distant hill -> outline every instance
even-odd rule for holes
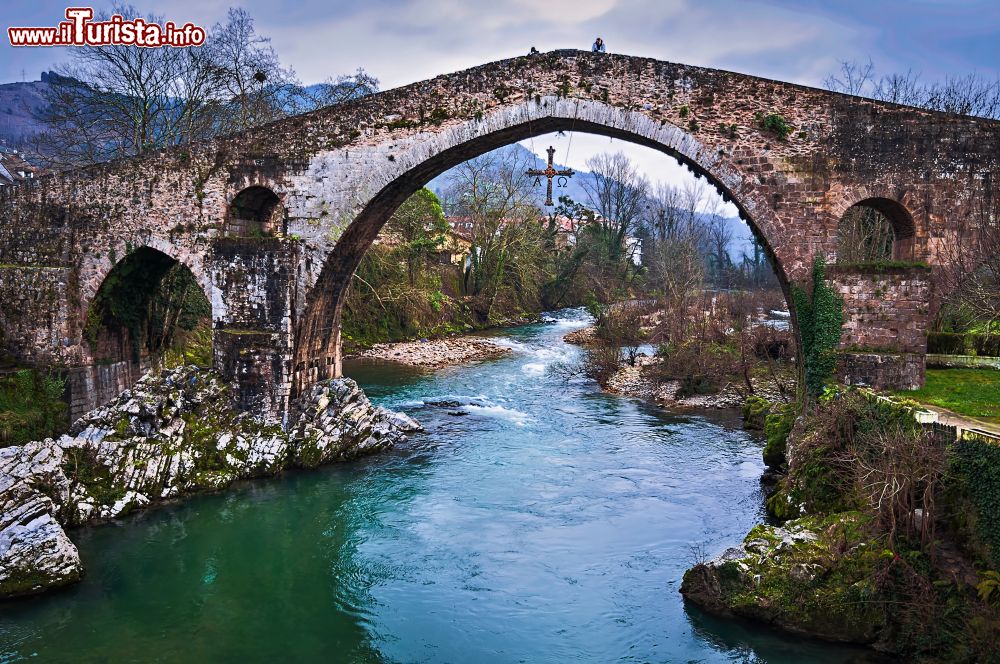
[[[42,80],[30,82],[0,84],[0,144],[13,148],[24,149],[31,137],[43,130],[35,116],[46,107],[45,96],[53,82],[52,75],[46,72],[42,74]]]
[[[0,84],[0,145],[21,150],[28,148],[31,137],[42,131],[44,127],[37,119],[38,114],[46,108],[46,95],[53,85],[76,82],[75,79],[62,76],[54,72],[43,72],[39,81]],[[302,89],[308,95],[318,95],[326,91],[330,84],[321,83],[306,86]],[[346,90],[348,84],[343,84]]]

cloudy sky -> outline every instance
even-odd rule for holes
[[[257,20],[259,31],[271,37],[280,55],[308,83],[363,67],[381,78],[384,87],[392,87],[496,59],[525,53],[532,44],[541,50],[572,47],[588,48],[595,35],[603,36],[611,51],[728,69],[808,84],[818,84],[842,60],[871,58],[880,71],[916,70],[929,78],[972,71],[993,75],[1000,73],[1000,3],[995,0],[531,0],[351,0],[299,0],[295,3],[251,0],[241,3]],[[188,0],[152,2],[133,2],[143,14],[153,12],[179,23],[190,20],[207,27],[223,19],[231,0]],[[39,72],[66,57],[56,49],[11,49],[4,36],[0,54],[0,82],[37,79]],[[37,0],[8,2],[0,18],[0,25],[54,25],[63,18],[66,2]],[[108,3],[96,2],[98,10]]]
[[[991,77],[1000,75],[1000,0],[351,0],[299,0],[295,3],[251,0],[239,3],[255,17],[259,33],[269,36],[282,59],[307,84],[363,67],[378,78],[385,89],[494,60],[526,53],[528,49],[588,48],[597,34],[604,37],[610,51],[738,71],[816,86],[844,60],[872,60],[879,72],[917,71],[927,80],[975,71]],[[4,29],[0,54],[0,82],[37,80],[41,72],[67,57],[58,49],[11,49]],[[152,2],[137,0],[133,3],[142,14],[154,13],[180,24],[189,21],[208,27],[223,19],[232,0],[187,0]],[[14,0],[0,14],[0,27],[54,25],[63,18],[66,2]],[[628,147],[628,151],[662,179],[674,180],[681,172],[656,152]],[[575,167],[593,151],[607,148],[608,139],[578,137],[566,162]],[[535,139],[536,152],[545,152],[549,138]],[[102,10],[108,3],[97,1],[94,6]]]

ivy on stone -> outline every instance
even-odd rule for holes
[[[805,372],[805,390],[807,399],[814,400],[822,393],[824,387],[834,373],[837,361],[837,348],[840,341],[843,322],[843,301],[839,294],[826,282],[825,261],[818,256],[814,263],[812,275],[812,296],[798,286],[793,286],[793,302],[795,307],[801,339]]]
[[[994,565],[1000,567],[1000,446],[988,442],[974,437],[968,437],[956,442],[952,448],[954,469],[963,482],[963,487],[976,511],[975,527],[976,533],[989,549]]]

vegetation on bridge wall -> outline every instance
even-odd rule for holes
[[[67,417],[68,407],[62,400],[65,383],[64,379],[57,374],[34,369],[22,369],[0,378],[0,447],[16,445],[57,435],[68,425]]]
[[[792,293],[801,337],[805,368],[805,389],[807,399],[815,399],[820,395],[836,368],[837,358],[836,350],[839,343],[844,319],[842,299],[827,282],[824,259],[817,257],[813,266],[811,296],[800,287],[794,285]]]

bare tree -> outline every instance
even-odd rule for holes
[[[1000,330],[1000,197],[993,195],[988,181],[984,180],[954,240],[940,243],[942,269],[941,276],[943,289],[948,295],[945,304],[988,331]]]
[[[215,24],[206,43],[210,60],[209,66],[218,74],[218,88],[215,92],[226,104],[227,112],[222,117],[221,133],[239,131],[284,117],[287,113],[305,110],[310,104],[292,70],[283,67],[269,39],[257,33],[252,17],[243,8],[232,8],[228,11],[226,23]]]
[[[361,69],[354,75],[331,80],[311,94],[302,87],[291,70],[282,67],[269,39],[257,34],[252,17],[243,9],[230,9],[226,22],[215,25],[203,46],[186,48],[140,48],[129,46],[82,47],[70,49],[70,61],[56,69],[60,76],[49,88],[45,105],[38,117],[46,127],[31,146],[50,167],[65,168],[138,155],[151,150],[180,145],[252,127],[324,104],[335,103],[376,91],[379,82]],[[110,11],[98,16],[96,20],[108,20],[111,13],[134,18],[139,12],[131,6],[115,2]],[[148,14],[146,21],[163,23],[162,17]]]
[[[310,96],[310,105],[317,107],[339,104],[373,94],[379,90],[379,80],[368,73],[362,68],[358,68],[354,74],[334,77],[315,87],[315,91]]]
[[[837,262],[842,263],[858,263],[883,261],[891,259],[894,239],[894,232],[890,220],[883,214],[874,208],[857,204],[845,213],[838,226],[838,239]]]
[[[696,181],[686,183],[683,188],[661,183],[651,188],[647,196],[647,206],[645,212],[644,223],[649,235],[656,240],[694,239],[695,243],[700,246],[706,242],[705,229],[698,217],[698,213],[706,197],[705,187]]]
[[[620,152],[599,154],[588,159],[587,166],[593,177],[582,181],[582,186],[587,196],[589,205],[599,214],[597,224],[607,257],[613,261],[624,259],[631,260],[631,253],[634,249],[627,244],[626,238],[633,236],[643,214],[643,206],[650,187],[648,180],[640,174],[635,166],[627,156]]]
[[[872,85],[874,72],[874,66],[870,58],[867,63],[859,63],[855,61],[841,61],[841,67],[838,73],[828,75],[824,80],[824,85],[831,90],[862,97]]]
[[[704,278],[704,263],[703,249],[707,244],[706,229],[698,220],[696,206],[701,205],[702,196],[699,188],[689,186],[683,189],[674,186],[661,184],[653,189],[650,195],[646,219],[650,246],[645,253],[644,262],[649,270],[647,282],[654,291],[663,295],[661,307],[668,316],[689,310],[691,298],[702,290]]]
[[[728,287],[732,271],[732,260],[729,254],[729,248],[734,236],[734,232],[729,222],[721,213],[721,204],[716,204],[706,212],[708,219],[707,235],[708,249],[707,256],[710,273],[715,284]]]
[[[778,289],[778,284],[763,244],[756,236],[752,235],[750,242],[750,251],[744,250],[741,259],[740,271],[745,286],[756,288],[768,286]]]
[[[827,77],[823,82],[829,90],[885,101],[947,112],[991,118],[1000,118],[1000,77],[992,80],[976,73],[959,76],[949,76],[942,82],[923,83],[919,74],[911,71],[876,77],[874,67],[870,60],[866,63],[842,61],[840,71]]]
[[[497,298],[503,297],[518,298],[524,294],[539,291],[539,284],[550,276],[542,273],[545,262],[540,258],[547,245],[544,237],[545,229],[540,221],[540,213],[535,205],[525,172],[529,163],[517,152],[499,150],[465,162],[453,170],[446,194],[446,207],[451,217],[466,217],[471,225],[472,248],[465,276],[465,292],[477,298],[479,316],[485,321],[490,321]]]
[[[71,48],[71,62],[58,68],[62,83],[51,86],[41,118],[48,129],[36,140],[35,150],[48,158],[52,166],[70,166],[136,155],[151,149],[175,145],[205,137],[212,132],[214,123],[212,93],[217,82],[204,47],[185,49],[163,48],[139,48],[125,45]],[[113,4],[111,13],[134,16],[138,13],[132,6]],[[146,17],[150,22],[163,22],[161,17],[151,15]],[[103,13],[97,20],[109,20],[109,14]]]

